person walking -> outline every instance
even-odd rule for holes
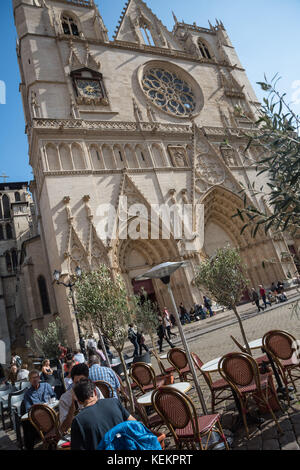
[[[213,318],[213,314],[214,315],[211,307],[212,305],[212,300],[205,296],[203,296],[204,305],[208,311],[211,318],[212,316]]]
[[[177,336],[176,334],[171,332],[171,324],[170,315],[166,307],[165,308],[163,312],[163,321],[166,332],[166,334],[170,341],[171,337],[172,336],[176,337]]]
[[[265,308],[267,308],[267,304],[271,306],[271,304],[267,299],[266,295],[266,291],[262,285],[259,285],[260,290],[259,293],[260,291],[260,296],[264,304]]]
[[[183,325],[185,324],[185,321],[188,321],[186,322],[191,323],[191,321],[186,309],[185,308],[182,302],[181,303],[179,307],[180,313],[180,320]]]
[[[149,349],[145,343],[145,338],[142,330],[138,330],[137,333],[137,340],[139,347],[139,354],[141,357],[142,353],[142,349],[143,349],[147,352],[149,352]]]
[[[137,340],[137,336],[133,328],[134,326],[133,324],[129,324],[128,333],[128,337],[129,341],[133,344],[134,348],[134,352],[132,357],[137,356],[139,351],[139,346]]]
[[[258,309],[258,311],[259,313],[261,309],[262,310],[264,311],[265,307],[260,306],[259,300],[259,296],[255,289],[253,287],[251,292],[252,298],[252,300],[256,305]]]
[[[162,318],[160,318],[159,323],[159,325],[157,329],[157,334],[159,339],[158,341],[159,351],[160,353],[163,352],[162,346],[164,338],[170,346],[172,348],[174,348],[175,347],[171,341],[170,341],[166,335],[165,329]]]

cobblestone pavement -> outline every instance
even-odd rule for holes
[[[263,415],[265,421],[259,429],[254,425],[249,426],[251,440],[246,438],[243,426],[234,432],[233,450],[298,450],[300,443],[300,392],[294,395],[295,399],[286,412],[276,412],[281,427],[284,431],[284,435],[279,435],[275,424],[270,415]],[[186,334],[190,337],[189,330],[193,334],[189,339],[190,350],[197,353],[203,362],[209,361],[226,353],[238,350],[230,338],[230,334],[242,343],[240,331],[237,323],[225,326],[228,319],[228,311],[203,322],[197,337],[193,337],[196,323],[185,328]],[[274,308],[270,309],[258,315],[251,316],[244,311],[244,328],[249,342],[262,337],[264,333],[272,329],[283,329],[292,333],[295,337],[300,339],[300,316],[293,316],[291,310],[291,304],[284,304]],[[222,404],[216,409],[222,416],[222,424],[224,429],[231,430],[238,414],[231,400]],[[0,449],[17,449],[14,432],[10,430],[6,432],[0,431]],[[199,375],[199,381],[210,412],[211,395],[205,381]],[[201,412],[199,401],[194,388],[189,393],[197,409]],[[167,449],[173,449],[174,445],[172,440],[167,438]],[[155,359],[151,361],[158,374],[159,372]],[[220,376],[216,372],[213,377],[216,381]],[[258,349],[254,354],[262,355]],[[180,344],[178,337],[176,342]],[[224,321],[219,322],[223,317]],[[210,330],[213,326],[215,330]]]

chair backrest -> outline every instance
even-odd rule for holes
[[[204,363],[202,362],[200,358],[197,354],[192,352],[191,355],[194,363],[196,367],[200,372],[209,386],[210,388],[212,385],[212,380],[210,374],[207,372],[202,371],[201,368],[202,367]]]
[[[233,341],[242,352],[247,354],[248,353],[247,349],[242,346],[231,334],[230,336]]]
[[[34,404],[30,409],[28,415],[29,419],[31,423],[37,430],[40,434],[43,440],[44,440],[45,435],[57,427],[57,416],[54,410],[44,404]]]
[[[218,367],[221,375],[235,390],[235,392],[239,393],[238,387],[245,387],[249,385],[254,381],[259,391],[260,391],[259,369],[257,364],[253,358],[249,355],[245,353],[237,352],[227,354],[220,359]]]
[[[267,353],[269,352],[278,359],[285,360],[290,359],[293,355],[294,351],[293,347],[293,343],[295,339],[292,335],[284,331],[278,330],[273,330],[266,333],[263,337],[263,346]]]
[[[103,395],[105,399],[110,398],[112,398],[114,392],[112,386],[108,382],[102,381],[94,381],[95,385],[96,385]]]
[[[156,383],[155,374],[152,368],[152,367],[145,363],[135,363],[131,365],[130,374],[131,378],[135,381],[141,390],[144,391],[143,387],[152,384],[156,389]]]
[[[179,348],[172,348],[168,353],[168,360],[178,371],[179,372],[185,368],[188,364],[188,362],[185,351]]]
[[[188,396],[179,391],[169,387],[165,387],[154,390],[151,399],[153,408],[161,417],[173,435],[176,441],[177,439],[176,430],[184,428],[190,424],[193,431],[194,436],[199,435],[199,430],[196,410],[192,402]]]
[[[21,402],[23,401],[25,393],[26,390],[20,390],[16,392],[14,392],[9,394],[8,399],[8,408],[10,412],[11,410],[11,408],[15,406],[19,407],[21,406]]]
[[[25,381],[21,381],[20,386],[20,390],[24,390],[30,387],[31,385],[32,384],[28,381],[24,380]]]

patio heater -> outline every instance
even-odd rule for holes
[[[179,317],[177,308],[170,283],[170,279],[172,274],[179,268],[187,266],[186,262],[182,261],[183,262],[169,262],[163,263],[153,268],[147,272],[142,275],[135,278],[137,280],[160,279],[164,284],[168,286],[168,290],[174,310],[176,321],[184,348],[186,353],[188,362],[193,378],[196,389],[204,414],[208,414],[208,412],[200,385],[199,385],[193,361],[190,352]]]

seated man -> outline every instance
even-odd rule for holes
[[[100,360],[98,356],[90,356],[89,361],[89,377],[93,382],[98,381],[103,381],[107,382],[112,386],[113,390],[113,396],[118,399],[118,393],[120,388],[120,384],[118,379],[115,373],[111,368],[100,366]]]
[[[56,398],[56,395],[53,390],[49,383],[44,382],[40,383],[40,376],[38,370],[33,370],[29,372],[29,382],[31,383],[31,387],[26,391],[24,397],[24,401],[25,407],[27,412],[33,404],[48,403],[49,398]]]
[[[27,413],[33,404],[48,403],[49,398],[55,398],[56,396],[50,384],[46,383],[40,383],[40,378],[39,371],[35,370],[31,370],[29,373],[29,382],[31,383],[31,387],[25,392],[24,399],[24,404]],[[39,439],[40,437],[37,431],[31,424],[29,420],[24,420],[22,423],[24,434],[24,445],[27,450],[32,450],[34,447],[35,441]]]
[[[77,410],[82,408],[82,406],[78,404],[74,396],[73,391],[73,387],[82,379],[87,379],[89,376],[89,367],[83,363],[72,366],[71,373],[72,384],[64,394],[60,397],[59,406],[59,412],[60,426],[62,433],[67,432],[71,425]],[[101,392],[96,387],[96,391],[98,399],[102,399],[104,398]]]
[[[131,420],[135,420],[125,408],[121,404],[118,400],[114,398],[102,400],[98,400],[95,389],[95,384],[89,379],[81,379],[74,387],[74,394],[80,405],[83,405],[83,410],[74,418],[71,429],[71,450],[96,450],[101,440],[108,431],[120,423]]]

